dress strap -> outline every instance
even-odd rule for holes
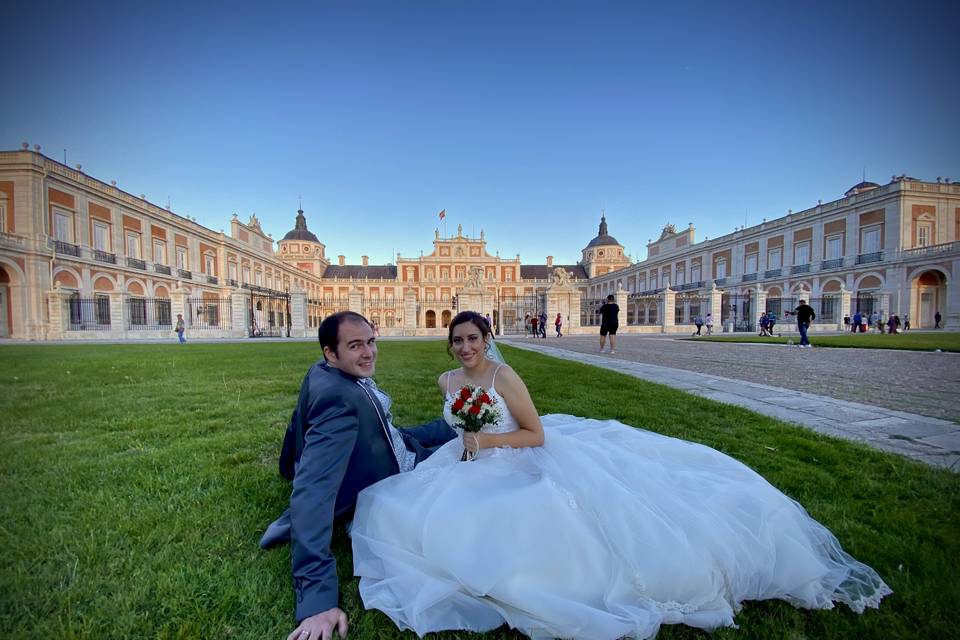
[[[497,374],[502,367],[504,363],[499,363],[496,368],[492,377],[491,382],[491,389],[495,389],[495,381]]]
[[[449,395],[451,393],[450,384],[451,379],[453,376],[453,371],[452,370],[448,371],[445,373],[446,378],[447,394]]]

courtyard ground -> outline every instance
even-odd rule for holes
[[[293,629],[289,549],[261,551],[256,544],[263,527],[285,507],[290,487],[277,476],[276,457],[303,374],[320,353],[315,343],[243,343],[239,344],[14,346],[0,348],[0,621],[3,638],[283,638]],[[724,629],[710,635],[683,627],[665,626],[658,638],[935,638],[953,635],[958,625],[956,576],[960,567],[960,478],[955,474],[603,369],[541,356],[504,346],[507,359],[527,381],[540,413],[559,412],[615,419],[650,430],[707,444],[743,461],[801,504],[836,534],[848,552],[874,567],[895,591],[878,610],[858,616],[844,609],[809,612],[779,602],[749,603],[737,617],[740,630]],[[376,380],[394,397],[398,423],[412,424],[436,417],[441,403],[435,377],[453,364],[439,341],[384,341]],[[349,541],[339,530],[334,541],[341,581],[341,601],[352,622],[351,637],[364,639],[405,637],[380,612],[363,612],[352,571]],[[520,635],[501,628],[482,637],[516,639]],[[457,638],[469,635],[448,633],[436,637]]]

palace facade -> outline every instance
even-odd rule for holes
[[[566,332],[594,331],[596,305],[611,293],[625,311],[622,332],[686,332],[696,316],[711,313],[725,330],[750,330],[761,310],[782,315],[804,297],[818,309],[817,329],[842,329],[842,318],[855,312],[908,315],[914,329],[931,327],[939,311],[947,328],[960,327],[960,294],[953,281],[960,272],[960,185],[894,176],[887,185],[863,182],[850,189],[842,198],[713,239],[696,242],[694,226],[679,230],[668,224],[658,240],[648,243],[646,260],[632,264],[602,217],[596,237],[587,242],[577,264],[523,263],[519,255],[507,258],[489,252],[483,230],[478,237],[434,235],[431,251],[412,258],[398,254],[393,264],[371,265],[365,255],[358,264],[347,264],[344,254],[331,261],[324,243],[309,229],[304,211],[297,211],[292,230],[277,241],[263,230],[255,215],[244,222],[234,213],[227,233],[215,231],[176,213],[56,161],[33,149],[0,152],[0,336],[29,340],[170,338],[179,314],[193,337],[310,336],[326,315],[348,309],[365,314],[387,335],[440,335],[456,310],[468,308],[491,315],[500,333],[523,333],[526,314],[563,315]]]
[[[553,290],[551,311],[570,313],[573,297],[578,298],[590,277],[628,266],[622,247],[608,233],[605,219],[577,265],[555,265],[550,255],[543,264],[523,264],[519,255],[509,258],[489,254],[483,230],[478,239],[465,236],[459,226],[454,237],[442,237],[436,231],[431,252],[412,259],[398,254],[394,264],[372,266],[364,255],[359,264],[347,264],[344,255],[331,262],[326,247],[308,227],[304,211],[297,211],[293,229],[277,242],[263,230],[255,215],[245,222],[233,215],[228,233],[217,231],[83,173],[81,166],[70,168],[32,149],[0,152],[0,336],[30,340],[169,337],[179,314],[193,335],[214,337],[311,335],[325,315],[347,309],[358,311],[377,323],[384,335],[440,334],[468,294],[471,308],[490,314],[502,331],[523,330],[523,316],[544,309],[546,290]]]

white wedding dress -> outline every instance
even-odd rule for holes
[[[451,629],[487,631],[506,623],[533,638],[649,638],[664,624],[681,623],[705,629],[732,625],[742,601],[778,598],[802,607],[825,609],[840,601],[859,613],[891,592],[875,571],[845,553],[834,536],[797,504],[743,464],[711,448],[611,422],[563,415],[542,416],[545,438],[543,447],[483,450],[475,461],[461,463],[462,440],[450,441],[412,471],[387,478],[360,493],[351,532],[354,563],[365,608],[382,610],[400,627],[420,634]],[[502,421],[484,430],[501,434],[519,428],[493,387],[490,391],[502,404]],[[447,422],[453,425],[450,394],[443,409]]]

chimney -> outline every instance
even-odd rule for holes
[[[362,257],[362,265],[364,266],[368,266],[369,258],[369,257],[365,255],[363,256]]]
[[[338,262],[339,266],[344,266],[345,264],[345,256],[343,255],[338,255]]]
[[[548,267],[552,267],[553,265],[553,256],[547,256],[546,259],[546,264]]]

